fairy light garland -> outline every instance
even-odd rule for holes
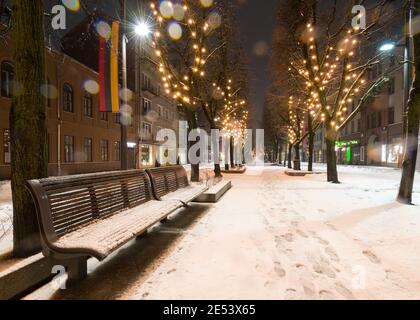
[[[350,114],[348,105],[352,103],[355,96],[358,96],[367,82],[363,77],[365,70],[359,74],[357,68],[353,68],[352,63],[355,58],[354,47],[358,44],[357,35],[351,29],[347,31],[344,39],[335,46],[329,46],[326,50],[325,57],[321,60],[319,56],[314,34],[315,30],[314,26],[310,23],[306,25],[307,50],[307,59],[303,59],[299,61],[291,61],[289,71],[292,75],[298,75],[303,81],[310,98],[304,102],[310,117],[314,120],[318,120],[324,122],[328,119],[332,129],[338,130]],[[327,97],[332,90],[337,90],[334,93],[337,100],[330,102]],[[325,101],[321,101],[320,95],[323,95]],[[340,84],[339,88],[335,88],[335,84]]]

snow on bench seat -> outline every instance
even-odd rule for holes
[[[209,188],[205,185],[199,184],[195,185],[195,184],[189,186],[170,193],[160,198],[164,201],[173,200],[177,200],[187,204],[188,203],[193,201],[194,200]]]
[[[208,189],[207,185],[189,183],[187,173],[183,166],[172,166],[168,167],[163,167],[146,170],[152,182],[152,187],[155,198],[163,201],[168,200],[178,200],[184,204],[188,204]]]
[[[79,252],[84,251],[100,260],[104,259],[114,251],[132,239],[140,235],[153,225],[166,217],[168,213],[173,212],[182,206],[178,201],[159,201],[153,200],[134,208],[126,210],[108,217],[102,219],[96,220],[90,224],[86,225],[67,234],[53,243],[57,250],[77,248]]]

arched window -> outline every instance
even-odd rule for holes
[[[12,98],[13,90],[14,70],[13,66],[10,62],[4,61],[1,64],[1,96],[10,98],[11,96]]]
[[[73,97],[73,89],[70,84],[66,83],[63,86],[63,107],[64,111],[69,112],[74,112]]]
[[[93,117],[93,100],[92,96],[89,92],[85,91],[84,90],[83,101],[84,116],[89,117]]]

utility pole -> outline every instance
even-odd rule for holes
[[[403,137],[406,141],[407,136],[408,118],[408,104],[410,97],[410,93],[412,88],[413,74],[414,51],[413,36],[413,25],[412,21],[414,12],[414,0],[409,0],[407,3],[408,7],[405,12],[405,39],[404,62],[404,91],[403,114]]]
[[[127,19],[126,0],[120,0],[121,14],[123,21],[121,24],[122,36],[122,80],[123,96],[124,103],[127,103],[127,42],[126,31]],[[121,142],[120,149],[121,154],[120,158],[121,164],[121,170],[127,170],[128,168],[127,153],[128,155],[127,136],[127,122],[132,120],[129,119],[130,115],[127,114],[128,110],[122,110],[123,112],[120,111]],[[127,120],[122,118],[127,117]]]

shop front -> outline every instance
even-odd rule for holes
[[[337,141],[336,143],[337,163],[341,164],[352,165],[361,164],[362,160],[361,148],[359,142],[355,140],[350,140],[352,141]]]

